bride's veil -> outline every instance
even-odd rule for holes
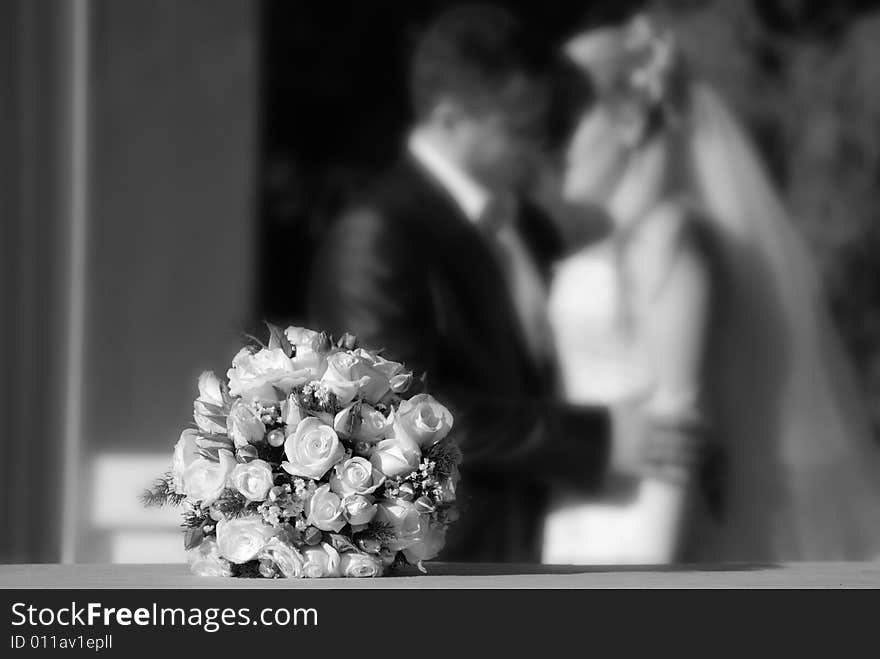
[[[728,463],[726,516],[705,548],[709,555],[793,560],[848,559],[880,556],[880,472],[868,420],[849,364],[827,311],[817,268],[741,127],[715,91],[697,82],[692,87],[688,129],[690,168],[695,192],[718,239],[721,282],[717,295],[718,323],[707,369],[709,399],[720,440],[725,444]]]

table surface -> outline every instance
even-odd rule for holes
[[[197,577],[190,574],[186,565],[56,564],[0,565],[0,588],[53,589],[102,588],[283,588],[418,588],[546,588],[553,589],[586,588],[638,589],[649,588],[714,588],[731,589],[756,588],[880,588],[880,562],[860,563],[828,563],[709,566],[695,565],[668,567],[604,567],[434,563],[428,565],[429,574],[415,573],[378,579],[242,579]]]

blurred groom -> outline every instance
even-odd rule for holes
[[[367,346],[386,349],[391,358],[404,361],[417,373],[427,371],[429,391],[451,409],[464,458],[459,496],[462,518],[450,528],[443,561],[540,562],[541,525],[549,486],[556,483],[587,489],[598,487],[613,455],[637,455],[610,442],[611,420],[606,409],[568,407],[553,399],[552,362],[544,306],[549,266],[563,249],[552,224],[519,194],[530,178],[533,158],[540,145],[546,100],[541,83],[541,63],[524,41],[520,23],[503,9],[467,6],[444,14],[424,33],[411,61],[411,98],[416,119],[399,163],[327,230],[310,279],[310,323],[338,334],[350,330]],[[615,432],[631,443],[641,441],[641,433]]]

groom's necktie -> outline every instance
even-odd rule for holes
[[[550,356],[550,340],[546,308],[547,290],[540,274],[527,248],[516,229],[516,202],[512,199],[492,198],[477,222],[485,236],[503,274],[529,350],[539,365],[545,365]]]

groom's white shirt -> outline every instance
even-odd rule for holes
[[[480,224],[493,202],[501,201],[500,207],[506,209],[507,221],[501,221],[493,237],[512,263],[507,271],[508,286],[525,335],[534,356],[539,359],[546,357],[550,343],[548,333],[546,310],[546,287],[533,260],[521,239],[513,223],[516,211],[515,199],[495,200],[489,190],[476,181],[433,145],[417,127],[410,134],[407,145],[411,154],[418,162],[450,195],[467,218],[475,224]],[[499,205],[495,203],[491,211],[496,211]]]
[[[492,193],[476,181],[436,148],[417,127],[409,136],[408,149],[416,159],[452,197],[463,213],[471,222],[477,223],[483,215],[492,199]]]

